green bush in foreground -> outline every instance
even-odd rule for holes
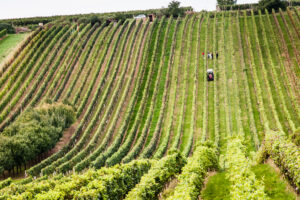
[[[178,177],[179,182],[177,186],[173,195],[168,198],[170,200],[197,200],[203,186],[207,171],[212,170],[216,170],[218,167],[218,157],[216,148],[210,143],[206,143],[206,144],[198,146],[194,152],[192,157],[188,158],[187,164],[183,167],[182,172]]]
[[[142,200],[149,199],[149,200],[153,199],[157,199],[157,196],[162,189],[165,184],[166,183],[173,177],[178,173],[180,172],[182,167],[184,166],[186,162],[185,159],[180,153],[176,152],[173,153],[165,157],[160,160],[155,164],[153,166],[145,176],[143,176],[140,182],[134,189],[130,191],[126,197],[127,200],[133,200],[131,199]]]
[[[264,146],[261,148],[265,148],[261,151],[266,152],[261,154],[264,158],[259,160],[263,161],[266,157],[270,156],[270,157],[276,164],[281,170],[283,174],[285,174],[290,180],[297,188],[300,188],[300,152],[299,147],[292,142],[288,139],[287,139],[285,135],[276,132],[270,131],[266,133]]]
[[[242,145],[241,139],[237,138],[233,138],[227,145],[227,151],[225,157],[226,167],[228,171],[227,177],[231,183],[230,193],[231,199],[235,200],[244,199],[268,199],[268,198],[264,191],[264,186],[263,182],[258,180],[255,175],[251,170],[251,164],[250,160],[246,158],[245,153],[245,147],[246,146]]]
[[[74,174],[70,176],[65,176],[60,174],[50,178],[46,176],[36,180],[32,180],[30,183],[18,184],[14,183],[0,191],[0,199],[41,199],[53,200],[56,199],[121,199],[139,182],[141,178],[150,168],[157,161],[151,160],[136,160],[127,164],[115,165],[114,167],[108,168],[104,167],[96,171],[91,169],[81,174]]]

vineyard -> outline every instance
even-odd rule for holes
[[[49,23],[26,36],[10,58],[0,66],[0,138],[7,138],[0,141],[0,199],[182,199],[298,199],[300,191],[300,153],[299,149],[300,107],[300,10],[291,6],[287,11],[271,12],[203,12],[177,17],[165,17],[141,20],[128,19],[124,21],[98,24]],[[34,120],[52,118],[40,124],[56,125],[57,135],[35,137],[25,133],[31,129],[20,124],[32,111]],[[270,162],[279,169],[276,181],[286,184],[291,189],[273,193],[268,181],[258,176],[255,167]],[[203,194],[211,188],[210,181],[225,174],[219,184],[228,184],[226,196],[219,198]],[[35,110],[46,106],[56,111],[44,111],[49,115],[38,117]],[[65,120],[64,112],[73,113],[74,117],[68,116],[73,123],[60,124],[58,120]],[[213,69],[215,78],[208,82],[206,75],[207,69]],[[55,110],[56,105],[66,107],[67,111]],[[30,139],[48,143],[38,145]],[[213,59],[207,56],[208,51],[214,53]],[[59,112],[62,116],[55,116],[50,112]],[[19,142],[8,142],[10,137]],[[55,137],[56,144],[48,141]],[[48,128],[38,127],[46,132]],[[23,146],[30,143],[30,149]]]

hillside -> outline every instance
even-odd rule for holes
[[[11,62],[0,65],[0,132],[9,127],[22,112],[45,103],[60,102],[71,105],[76,111],[76,121],[64,131],[63,136],[53,149],[42,154],[37,158],[13,167],[7,163],[1,163],[3,180],[0,184],[0,199],[60,199],[124,199],[155,199],[159,197],[171,199],[198,199],[208,171],[218,171],[217,176],[225,171],[230,193],[230,199],[274,199],[267,182],[258,176],[258,171],[253,170],[268,158],[285,174],[291,188],[289,194],[283,189],[283,196],[290,195],[293,200],[300,187],[300,162],[299,147],[289,138],[300,126],[300,11],[291,7],[287,12],[257,14],[246,12],[201,12],[178,18],[156,18],[154,22],[128,19],[123,23],[97,24],[51,24],[33,32]],[[207,81],[206,69],[214,69],[214,81]],[[17,182],[6,178],[16,174],[27,176]],[[172,180],[176,182],[176,188],[170,188]],[[207,57],[208,52],[213,52],[213,59]],[[275,181],[283,182],[277,175]],[[172,192],[165,195],[167,189]]]
[[[26,38],[27,34],[26,33],[24,34],[10,34],[8,35],[4,38],[0,40],[0,63],[6,62],[3,60],[8,57],[10,57],[6,55],[12,54],[10,53],[14,52],[15,47],[25,38]]]

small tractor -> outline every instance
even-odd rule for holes
[[[213,69],[207,69],[207,81],[214,81],[214,76]]]

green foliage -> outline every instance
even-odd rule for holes
[[[201,190],[204,184],[204,180],[208,170],[214,170],[218,169],[218,157],[217,153],[216,148],[209,144],[204,144],[199,146],[198,146],[194,152],[192,157],[188,158],[187,164],[183,167],[182,172],[178,177],[179,182],[175,189],[174,195],[170,196],[168,199],[172,200],[173,199],[197,200]]]
[[[40,107],[29,109],[21,114],[16,121],[6,128],[0,135],[0,166],[6,170],[10,170],[15,166],[19,166],[35,158],[40,154],[45,152],[53,147],[62,135],[63,130],[68,127],[75,121],[75,114],[71,108],[62,104],[55,104],[49,105],[45,104]]]
[[[293,134],[292,133],[290,137],[293,142],[298,146],[300,146],[300,128],[298,128]]]
[[[53,164],[55,163],[53,162],[64,156],[67,152],[71,150],[76,141],[77,137],[78,138],[83,125],[84,124],[79,124],[78,128],[74,133],[71,138],[70,142],[65,146],[58,152],[54,154],[37,165],[33,167],[27,171],[29,175],[34,175],[34,176],[39,174],[43,168],[48,167],[47,171],[45,168],[45,173],[52,173],[54,170]],[[51,73],[54,73],[56,67],[57,68],[60,63],[61,59],[63,59],[64,55],[66,52],[69,46],[75,39],[77,35],[78,34],[73,34],[67,41],[60,56],[59,60],[55,63],[55,67],[51,69]],[[90,25],[86,25],[84,29],[82,30],[82,34],[84,35],[90,27]],[[47,85],[47,81],[45,81],[42,87],[46,87]],[[83,119],[83,121],[86,120],[86,115]],[[80,28],[84,27],[83,23],[80,27]],[[93,107],[93,103],[91,103],[90,106]],[[48,79],[49,78],[50,80],[51,76],[50,76],[46,78]],[[79,110],[77,113],[80,112]]]
[[[56,170],[62,173],[67,172],[65,171],[70,170],[73,166],[84,158],[91,152],[96,149],[96,145],[98,138],[99,138],[105,124],[105,121],[113,108],[113,106],[116,106],[115,101],[111,100],[100,124],[97,129],[88,145],[88,147],[83,150],[78,154],[70,160],[62,165]],[[102,109],[110,90],[110,86],[108,86],[104,92],[103,97],[100,102],[99,106],[96,111],[96,113],[100,113]],[[103,140],[102,144],[98,146],[102,149],[106,147],[113,133],[112,131],[108,131],[108,132]],[[135,21],[133,21],[129,24],[129,28],[128,28],[126,33],[124,33],[128,36],[135,23]],[[114,75],[111,75],[110,78],[108,85],[111,85],[115,77]],[[124,37],[123,44],[124,44],[120,50],[119,52],[123,52],[123,51],[127,37]],[[90,134],[91,132],[91,128],[95,125],[91,124],[87,129],[86,131]],[[112,100],[117,95],[118,91],[116,88],[112,96]],[[123,77],[124,78],[126,70],[123,70],[121,77]],[[117,88],[120,88],[121,82],[122,84],[121,79],[118,83],[119,87]],[[116,66],[114,74],[116,74],[118,69]],[[111,121],[115,122],[117,118],[116,117]],[[121,56],[117,56],[119,57],[119,61],[116,63],[120,62],[120,60]],[[94,116],[96,117],[99,115],[97,114]],[[119,67],[119,64],[115,65]],[[91,120],[96,122],[96,120]],[[120,110],[120,106],[118,106],[119,108]]]
[[[7,33],[7,29],[2,29],[4,30],[0,30],[0,38],[4,37]]]
[[[4,188],[5,187],[9,186],[12,182],[12,180],[13,179],[10,178],[6,179],[0,182],[0,190]],[[1,170],[0,172],[1,174]]]
[[[4,23],[0,22],[0,31],[1,31],[5,29],[7,30],[7,33],[15,33],[15,30],[12,25],[8,23]]]
[[[175,0],[174,0],[170,2],[166,11],[166,13],[169,17],[170,16],[176,17],[184,15],[185,9],[181,7],[180,6],[180,2]]]
[[[36,74],[40,68],[39,68],[45,60],[48,54],[52,49],[57,41],[65,32],[68,28],[67,26],[63,28],[61,27],[55,28],[47,34],[44,42],[35,50],[40,53],[44,50],[44,54],[41,56],[36,55],[33,57],[27,57],[26,61],[21,66],[25,69],[22,74],[20,68],[17,70],[20,75],[15,74],[12,76],[10,76],[10,81],[3,90],[0,94],[0,97],[4,97],[0,104],[0,109],[3,109],[0,116],[0,120],[4,120],[6,116],[10,114],[12,107],[16,105],[23,94],[26,90],[30,82],[34,79],[36,84],[35,87],[37,87],[37,83],[42,80],[43,74],[47,72],[47,67],[44,68],[42,73],[37,77]],[[12,118],[8,118],[8,123],[12,122],[14,118],[13,116]],[[26,97],[22,103],[26,104],[28,100]],[[34,71],[28,76],[29,71],[32,70]],[[19,110],[20,113],[23,110]],[[27,81],[24,83],[25,79]],[[7,106],[8,102],[10,104]],[[8,74],[4,74],[8,76]],[[28,93],[29,97],[31,97]],[[9,87],[14,86],[11,88]],[[17,79],[17,81],[14,80]]]
[[[117,13],[114,18],[115,20],[120,21],[123,23],[127,19],[133,18],[133,15],[128,13],[129,14],[125,13]]]
[[[219,5],[220,9],[225,11],[228,10],[242,10],[253,9],[257,9],[258,5],[257,3],[254,3],[250,4],[242,4],[226,5]]]
[[[137,184],[130,197],[154,199],[162,189],[180,170],[179,162],[167,161],[155,168],[138,184],[142,175],[137,171],[126,178],[118,176],[123,172],[120,168],[104,168],[101,177],[91,178],[79,175],[69,176],[68,174],[82,171],[91,166],[98,168],[112,166],[121,162],[128,162],[138,157],[151,157],[155,151],[155,158],[161,158],[167,150],[172,153],[163,159],[170,159],[174,152],[168,149],[173,146],[181,150],[187,156],[192,149],[194,155],[188,161],[178,178],[179,184],[172,194],[174,199],[196,199],[203,185],[204,179],[213,164],[216,168],[217,153],[213,145],[194,147],[201,140],[211,140],[220,146],[222,154],[226,153],[226,168],[229,172],[217,174],[208,186],[209,190],[208,199],[242,198],[265,198],[265,194],[269,195],[266,182],[251,171],[249,155],[244,146],[260,146],[257,132],[262,138],[263,129],[279,130],[290,125],[292,132],[299,126],[299,116],[297,108],[297,91],[293,88],[298,79],[298,41],[297,34],[298,16],[294,12],[275,14],[267,21],[268,27],[264,28],[264,15],[249,17],[250,11],[241,16],[236,12],[201,15],[186,15],[186,18],[170,19],[168,27],[165,20],[157,17],[153,23],[133,20],[127,20],[122,25],[123,14],[118,15],[119,23],[102,24],[100,29],[97,24],[80,24],[78,32],[74,23],[73,27],[56,25],[36,31],[11,62],[1,67],[0,82],[0,130],[9,125],[24,110],[42,102],[62,101],[77,108],[78,120],[69,142],[59,151],[27,171],[31,177],[13,183],[3,189],[4,199],[10,197],[22,199],[31,199],[38,195],[40,199],[63,198],[93,198],[122,199]],[[51,134],[44,137],[34,134],[34,148],[29,148],[27,138],[16,137],[11,130],[10,137],[17,138],[11,141],[2,137],[0,143],[11,144],[4,146],[10,153],[3,153],[2,158],[11,157],[11,149],[18,155],[27,156],[34,153],[35,148],[46,150],[47,144],[42,139],[55,143],[49,136],[57,132],[50,130]],[[206,66],[215,68],[217,81],[208,85],[204,78]],[[299,156],[294,149],[283,155],[290,158],[279,158],[277,162],[299,162],[294,157]],[[202,59],[201,52],[220,51],[219,60]],[[243,134],[243,142],[230,138],[227,153],[222,145],[228,141],[226,135]],[[27,161],[16,155],[15,160],[7,159],[2,162],[11,167]],[[297,167],[284,165],[282,172],[296,177]],[[261,161],[270,153],[264,144],[257,154]],[[290,136],[296,145],[299,141],[298,133]],[[214,192],[223,179],[224,185],[219,192]],[[46,127],[42,126],[37,128],[39,134]],[[280,79],[279,74],[285,74],[289,77]],[[0,165],[0,174],[7,169]],[[53,179],[42,174],[54,175]],[[35,181],[33,176],[42,176]],[[89,20],[94,16],[90,15],[85,19]],[[279,51],[274,53],[271,47]],[[56,177],[55,173],[64,173]],[[269,30],[276,30],[272,35]],[[280,56],[282,50],[285,56]]]
[[[125,199],[127,200],[136,199],[136,200],[155,199],[158,197],[157,196],[162,189],[165,183],[170,180],[173,176],[180,172],[182,167],[184,166],[186,162],[184,157],[179,153],[178,152],[174,152],[174,153],[163,158],[153,165],[149,171],[145,176],[143,176],[139,184],[132,190],[127,194]]]
[[[154,64],[158,49],[158,44],[159,44],[158,40],[162,33],[162,27],[165,17],[163,17],[160,22],[156,19],[153,23],[152,27],[153,27],[151,35],[151,40],[149,40],[149,53],[147,56],[147,61],[145,61],[146,68],[150,73],[147,77],[143,82],[144,92],[141,92],[138,100],[145,106],[144,117],[143,114],[143,110],[139,109],[137,116],[137,120],[133,123],[134,128],[132,133],[131,139],[126,141],[126,151],[130,150],[130,145],[134,138],[134,134],[137,130],[138,126],[141,126],[139,133],[135,133],[140,135],[138,139],[129,153],[123,158],[122,162],[126,163],[129,162],[137,156],[140,152],[146,139],[149,128],[149,124],[152,118],[151,115],[152,114],[154,101],[152,101],[156,94],[154,87],[155,81],[154,81],[157,74],[157,69],[155,72],[155,66]]]
[[[269,12],[273,10],[271,9],[279,10],[279,8],[283,9],[285,10],[287,5],[285,3],[283,0],[260,0],[258,6],[259,9],[263,10],[267,9]]]
[[[266,134],[265,139],[265,149],[267,153],[274,161],[281,170],[283,174],[285,174],[297,188],[300,188],[300,154],[299,147],[294,144],[294,143],[287,139],[285,135],[276,132],[270,131],[269,130]]]
[[[69,176],[56,175],[52,178],[43,177],[42,179],[34,180],[30,183],[18,184],[14,183],[0,191],[0,199],[6,199],[10,197],[14,199],[45,199],[49,200],[60,199],[93,199],[97,198],[102,199],[121,199],[139,182],[141,178],[150,168],[157,161],[147,160],[136,160],[127,164],[117,165],[110,168],[102,168],[97,171],[91,169],[80,175],[76,174]]]
[[[251,164],[250,160],[246,158],[245,153],[246,148],[242,143],[241,139],[237,138],[232,138],[229,142],[227,147],[227,151],[225,155],[226,168],[228,171],[227,177],[230,181],[232,185],[231,184],[230,193],[231,199],[268,199],[264,191],[264,185],[262,181],[257,180],[254,173],[251,170]]]
[[[98,17],[94,15],[95,16],[91,16],[89,20],[90,20],[91,25],[94,26],[95,24],[100,22]]]
[[[237,0],[217,0],[217,4],[221,6],[226,5],[233,5],[237,3]]]

